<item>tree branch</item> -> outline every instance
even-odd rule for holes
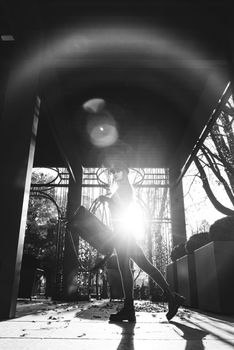
[[[212,156],[213,156],[212,152],[207,148],[202,146],[202,151],[204,155],[208,162],[211,169],[217,178],[222,184],[223,185],[228,196],[232,204],[234,205],[234,197],[229,185],[225,179],[221,174],[221,173],[214,160]]]
[[[230,164],[228,160],[232,157],[230,154],[230,152],[223,138],[223,137],[220,136],[219,131],[217,125],[214,125],[210,134],[213,142],[214,142],[216,148],[221,161],[223,163],[224,167],[228,173],[233,174],[233,168],[232,164]]]
[[[234,215],[234,210],[232,210],[228,208],[223,205],[218,201],[210,187],[209,182],[207,178],[206,174],[197,156],[196,158],[195,156],[194,161],[196,166],[200,174],[201,179],[203,184],[203,187],[207,195],[211,202],[217,210],[225,215]]]

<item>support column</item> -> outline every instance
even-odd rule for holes
[[[68,114],[64,100],[61,84],[54,69],[50,67],[41,78],[40,82],[42,87],[42,102],[44,105],[47,112],[47,117],[51,127],[51,129],[54,133],[55,139],[70,173],[70,183],[69,188],[67,213],[68,219],[71,217],[80,204],[81,198],[81,191],[82,173],[80,153],[80,144],[77,135],[71,122],[71,116]],[[67,300],[73,300],[77,295],[77,286],[72,284],[73,273],[78,266],[78,263],[69,232],[67,230],[65,240],[65,246],[63,266],[63,292],[61,297]]]
[[[65,300],[77,300],[78,295],[77,290],[78,285],[75,282],[74,278],[78,268],[78,261],[75,249],[77,249],[79,242],[79,237],[70,236],[69,230],[67,230],[65,238],[65,246],[63,266],[63,296]],[[68,221],[70,217],[71,218],[81,203],[82,179],[82,169],[80,166],[80,176],[76,178],[75,182],[72,177],[70,177],[69,190],[68,194],[67,215]]]
[[[1,119],[0,144],[1,173],[0,178],[1,207],[0,214],[0,293],[0,319],[14,318],[15,314],[19,283],[24,240],[29,196],[36,137],[40,104],[40,100],[36,93],[38,72],[35,70],[27,81],[23,81],[19,79],[20,68],[11,71],[8,82],[5,97],[4,111]]]
[[[172,245],[174,246],[178,244],[182,243],[186,241],[186,232],[185,217],[184,202],[183,193],[182,180],[178,183],[176,183],[176,178],[177,180],[178,176],[176,176],[174,172],[170,171],[170,195],[171,209],[172,231]]]

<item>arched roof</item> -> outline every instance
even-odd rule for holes
[[[175,1],[142,2],[120,1],[111,3],[106,1],[95,2],[55,0],[56,1],[23,1],[18,5],[5,4],[1,21],[1,32],[8,31],[16,40],[11,42],[1,42],[2,66],[7,66],[8,58],[19,49],[27,47],[28,53],[27,60],[18,61],[18,78],[20,82],[30,77],[31,70],[40,69],[40,93],[42,97],[42,104],[35,160],[37,166],[64,164],[61,149],[65,149],[66,159],[74,164],[76,158],[83,166],[100,166],[103,150],[92,145],[86,130],[87,116],[82,109],[83,102],[96,97],[105,99],[108,109],[115,121],[120,141],[128,145],[131,150],[129,158],[130,166],[141,167],[161,166],[182,168],[230,79],[228,54],[230,47],[228,35],[230,24],[228,20],[229,2],[208,1],[198,2]]]

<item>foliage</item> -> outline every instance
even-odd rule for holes
[[[189,238],[190,239],[186,242],[185,247],[186,252],[190,254],[194,252],[197,248],[198,249],[206,244],[210,242],[209,233],[207,232],[199,232],[201,233],[195,234]]]
[[[87,271],[89,271],[96,263],[98,259],[98,255],[99,255],[96,249],[91,246],[88,242],[83,239],[80,238],[79,249],[79,259],[83,269]]]
[[[155,233],[153,243],[154,241],[152,255],[153,253],[153,261],[155,265],[159,269],[161,273],[165,275],[166,273],[166,267],[168,263],[170,260],[170,253],[167,240],[165,236],[161,231],[160,228],[163,225],[158,224],[157,229]]]
[[[56,250],[56,240],[58,225],[58,213],[55,204],[48,198],[42,195],[38,192],[30,195],[29,203],[25,236],[24,249],[24,254],[32,255],[38,258],[41,263],[41,267],[51,267],[55,260]],[[33,172],[32,177],[32,183],[47,183],[51,180],[51,176],[43,173],[39,173]],[[47,192],[52,198],[54,192],[54,188],[50,188]]]
[[[47,221],[47,223],[43,225],[39,225],[36,221],[27,221],[27,227],[25,235],[24,252],[28,254],[36,256],[40,259],[47,258],[50,256],[54,256],[56,251],[56,246],[55,242],[56,240],[57,226],[57,222],[53,222],[53,219]]]
[[[216,221],[211,225],[209,233],[209,236],[212,241],[233,241],[234,239],[234,216],[227,216]]]

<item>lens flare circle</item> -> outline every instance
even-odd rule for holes
[[[94,146],[99,147],[106,147],[110,146],[116,142],[118,138],[118,133],[117,126],[115,120],[111,114],[111,113],[106,110],[102,109],[101,113],[90,114],[87,119],[87,127],[86,127],[88,135],[89,135],[90,141]]]
[[[91,143],[95,146],[100,147],[107,147],[113,144],[117,141],[118,137],[118,132],[115,126],[113,125],[108,124],[104,124],[102,125],[97,125],[89,129],[89,134]]]

